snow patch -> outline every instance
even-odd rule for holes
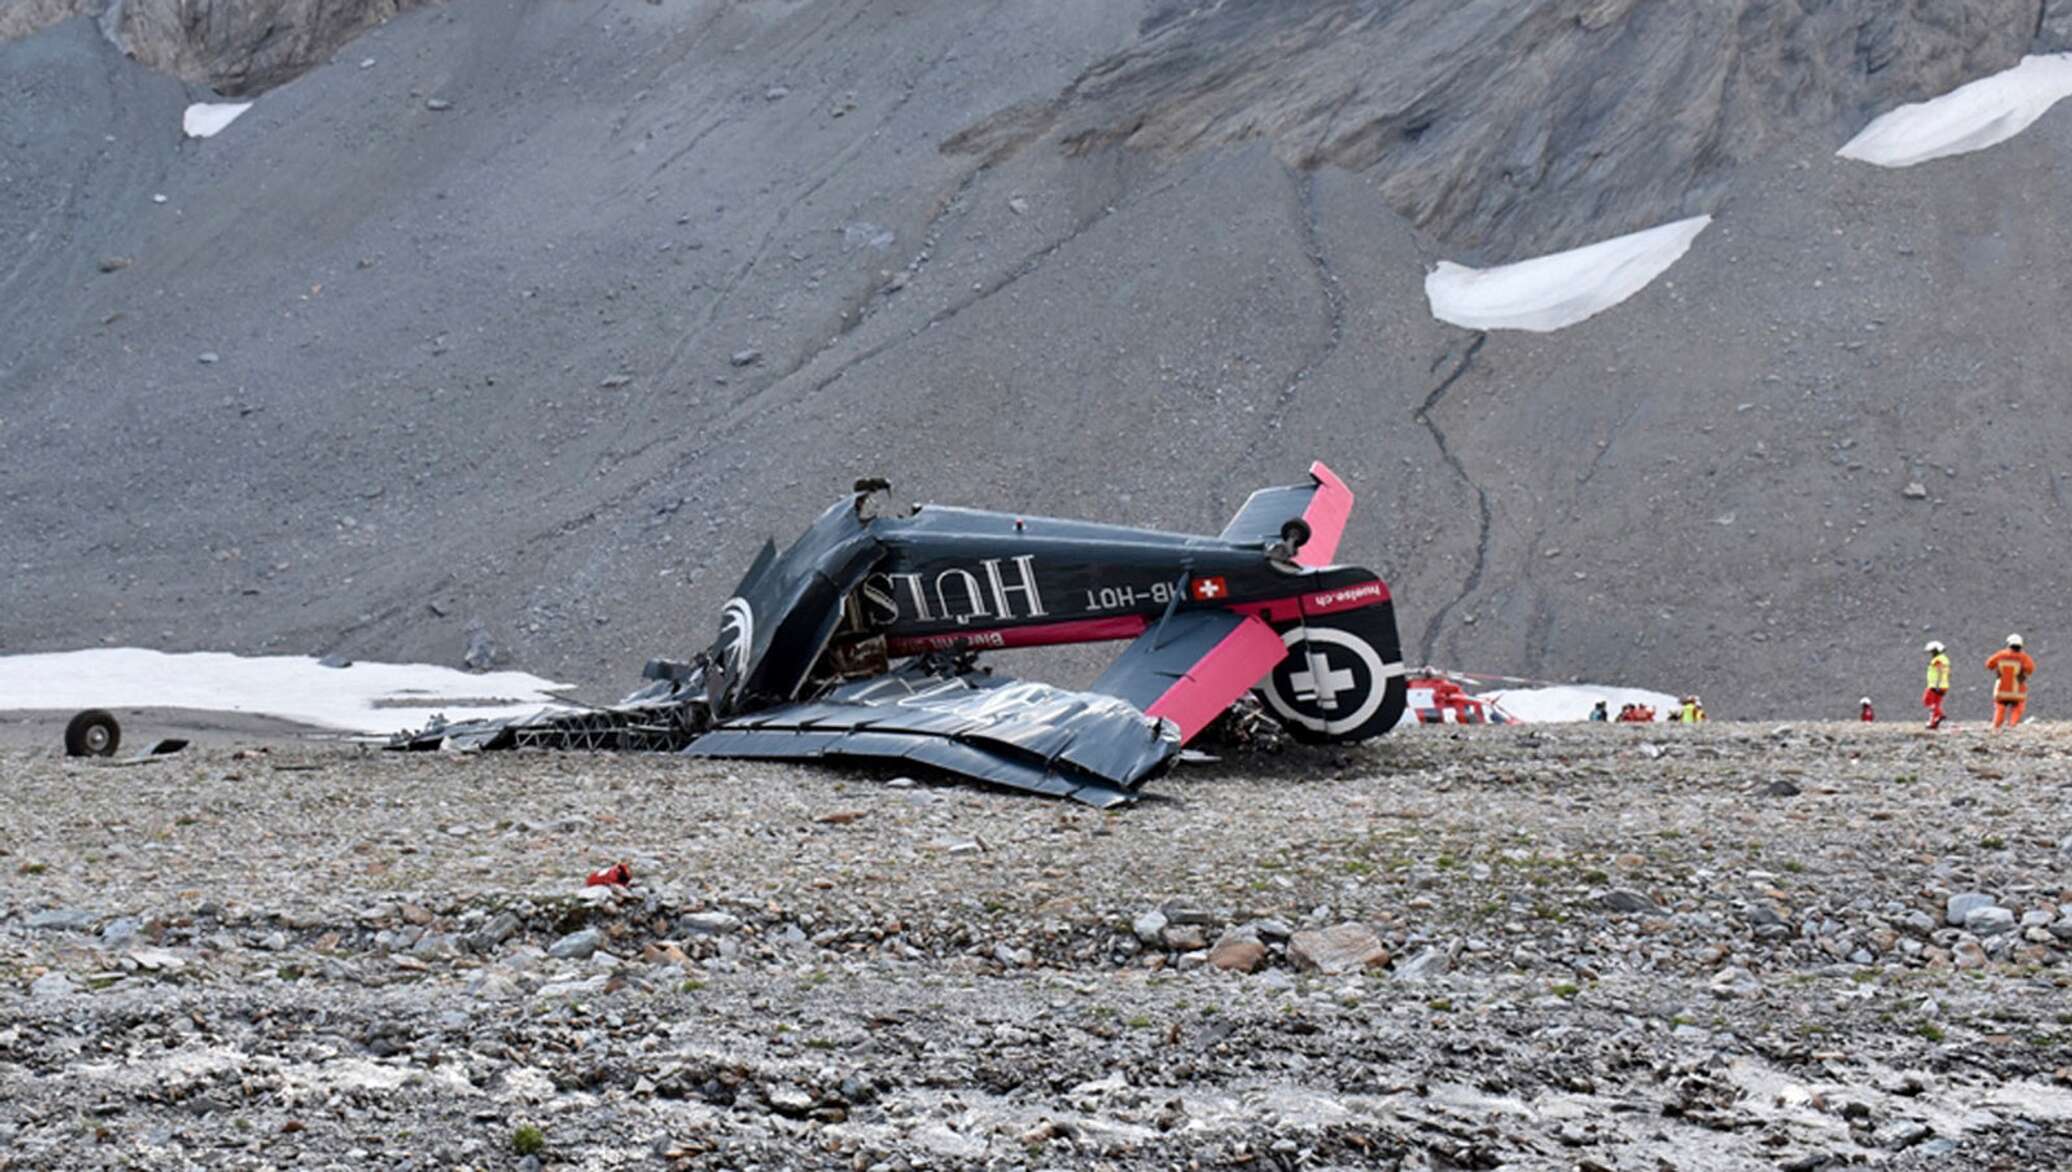
[[[1615,719],[1622,706],[1631,703],[1648,705],[1661,717],[1678,705],[1677,697],[1644,689],[1587,685],[1517,688],[1481,693],[1477,698],[1498,704],[1506,711],[1529,723],[1586,721],[1594,704],[1599,700],[1607,701],[1609,715]]]
[[[197,138],[209,138],[224,129],[251,107],[253,102],[238,103],[195,103],[188,106],[183,114],[183,130],[187,136]]]
[[[1967,84],[1932,100],[1903,106],[1879,116],[1837,152],[1840,157],[1890,168],[1906,167],[1934,159],[1984,149],[2016,136],[2043,115],[2051,106],[2072,93],[2072,53],[2028,56],[2011,69]]]
[[[1682,257],[1711,221],[1711,216],[1698,216],[1566,251],[1488,269],[1475,269],[1444,260],[1426,278],[1425,287],[1433,315],[1440,320],[1471,329],[1513,329],[1547,333],[1582,321],[1635,295]]]
[[[453,721],[529,715],[557,700],[553,693],[573,687],[515,671],[473,674],[434,665],[356,662],[345,668],[330,668],[306,657],[252,657],[206,652],[172,654],[140,648],[112,648],[0,657],[0,710],[50,710],[159,707],[256,714],[350,732],[381,734],[419,727],[440,712]]]

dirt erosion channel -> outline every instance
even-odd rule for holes
[[[1173,1167],[2029,1168],[2072,1161],[2072,730],[2048,723],[2000,737],[1859,725],[1718,725],[1700,728],[1516,727],[1413,731],[1344,753],[1299,751],[1183,768],[1153,786],[1164,798],[1113,813],[914,777],[608,755],[418,756],[303,747],[203,749],[142,766],[111,767],[15,749],[0,759],[10,801],[0,808],[0,1139],[10,1165],[371,1163],[386,1166]],[[582,887],[587,873],[625,861],[630,887]]]

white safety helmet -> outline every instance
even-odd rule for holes
[[[2007,646],[2014,648],[2020,648],[2024,645],[2024,641],[2021,635],[2017,634],[2010,634],[2006,640]]]
[[[1861,698],[1860,705],[1865,706],[1869,706],[1872,704],[1872,700],[1869,696]]]
[[[1924,651],[1931,654],[1939,654],[1945,652],[1945,647],[1943,643],[1939,641],[1930,641],[1924,646]]]

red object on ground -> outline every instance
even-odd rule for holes
[[[621,862],[592,873],[586,878],[585,886],[624,886],[630,884],[632,876],[630,869],[625,863]]]

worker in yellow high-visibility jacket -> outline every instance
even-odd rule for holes
[[[1924,648],[1929,657],[1926,675],[1926,687],[1922,700],[1929,713],[1927,724],[1928,729],[1937,729],[1945,718],[1943,703],[1950,688],[1950,663],[1944,644],[1939,641],[1929,641]]]

